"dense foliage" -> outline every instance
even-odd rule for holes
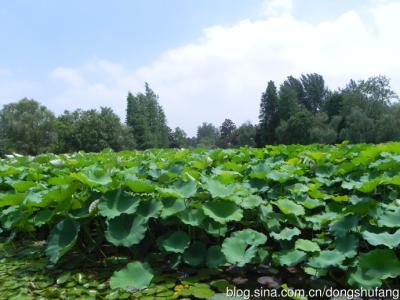
[[[131,127],[139,149],[156,148],[161,148],[169,146],[168,134],[169,130],[166,123],[166,118],[162,108],[158,102],[158,96],[152,91],[147,83],[145,85],[145,93],[139,93],[135,96],[129,93],[127,99],[127,114],[126,121],[127,125]]]
[[[58,117],[36,101],[26,99],[6,105],[0,111],[0,155],[14,153],[35,155],[48,152],[61,153],[81,151],[92,152],[110,148],[116,151],[125,150],[157,148],[232,148],[245,146],[254,147],[277,144],[309,144],[314,143],[331,144],[340,143],[347,140],[351,143],[377,143],[400,140],[400,108],[397,95],[391,89],[389,79],[383,76],[374,77],[356,82],[351,80],[345,88],[331,91],[325,84],[324,78],[318,74],[306,74],[297,79],[291,75],[277,88],[273,81],[269,81],[266,89],[261,98],[258,124],[244,123],[238,126],[229,118],[225,119],[219,127],[211,123],[205,122],[198,126],[196,136],[190,137],[179,127],[172,129],[168,127],[166,117],[157,94],[145,83],[145,93],[128,93],[125,124],[121,123],[119,118],[109,107],[96,110],[65,112]]]
[[[0,161],[1,192],[0,199],[0,235],[11,240],[33,236],[37,239],[47,239],[46,252],[50,264],[57,265],[74,253],[107,257],[122,253],[131,260],[126,266],[112,275],[109,283],[111,287],[128,290],[146,288],[152,281],[155,274],[186,267],[220,269],[232,265],[243,269],[262,264],[275,271],[275,278],[282,283],[286,275],[294,273],[301,281],[302,287],[310,286],[315,278],[321,278],[324,285],[340,287],[358,287],[399,286],[400,266],[398,247],[400,240],[400,175],[400,143],[389,143],[377,145],[352,145],[270,146],[262,149],[196,150],[150,150],[139,152],[103,152],[98,154],[40,155],[35,157],[14,155]]]

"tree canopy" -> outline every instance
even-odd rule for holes
[[[206,148],[228,148],[245,146],[254,147],[261,147],[272,144],[308,144],[313,143],[332,144],[347,141],[351,143],[376,143],[400,140],[400,106],[398,97],[391,87],[389,78],[382,76],[377,76],[358,81],[352,80],[343,88],[332,90],[328,88],[322,75],[314,73],[302,75],[298,78],[290,75],[278,86],[271,80],[267,82],[265,91],[261,94],[258,124],[247,122],[237,125],[228,117],[218,126],[204,121],[197,129],[196,136],[190,138],[182,128],[169,129],[163,108],[159,102],[159,96],[145,82],[145,91],[134,94],[129,92],[127,97],[126,116],[124,124],[111,108],[103,107],[98,109],[67,111],[58,116],[35,100],[25,98],[17,102],[4,105],[0,111],[0,154],[17,153],[34,155],[47,152],[65,153],[78,151],[95,152],[108,148],[118,151],[126,149],[173,148],[199,147]]]

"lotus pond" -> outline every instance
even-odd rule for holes
[[[400,265],[398,248],[400,241],[400,142],[376,145],[349,145],[271,146],[261,149],[175,150],[171,149],[128,152],[81,153],[58,155],[48,154],[35,157],[12,155],[0,160],[0,298],[28,299],[33,298],[177,299],[221,299],[227,286],[252,288],[262,285],[268,288],[323,287],[353,288],[400,287]]]

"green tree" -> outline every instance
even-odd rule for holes
[[[279,91],[279,96],[278,109],[279,117],[281,121],[283,120],[285,121],[289,119],[298,109],[297,95],[295,90],[290,86],[286,84],[282,84]]]
[[[330,124],[328,115],[325,113],[317,113],[313,119],[312,126],[310,130],[310,142],[313,143],[328,144],[332,144],[336,143],[338,136],[337,132],[333,126],[334,123]]]
[[[308,110],[314,113],[320,111],[323,105],[324,100],[327,93],[327,89],[325,86],[325,82],[322,76],[318,74],[315,73],[311,74],[302,75],[300,79],[304,89],[305,95],[304,103],[302,103]]]
[[[287,144],[308,144],[311,142],[310,137],[310,131],[313,125],[313,117],[311,113],[307,110],[301,106],[287,121],[282,121],[276,130],[276,135],[280,143]]]
[[[57,140],[57,123],[54,114],[44,106],[39,104],[37,101],[24,98],[18,102],[5,105],[0,111],[0,150],[2,154],[16,152],[22,154],[27,154],[34,155],[46,152],[50,152],[54,151]]]
[[[127,113],[126,124],[131,127],[138,147],[140,149],[144,149],[151,148],[155,143],[149,127],[147,114],[146,109],[146,98],[144,94],[140,93],[135,96],[128,92],[127,103]]]
[[[219,138],[219,133],[218,128],[216,128],[213,124],[209,123],[203,122],[201,126],[198,127],[197,132],[197,146],[203,148],[211,148],[216,146]]]
[[[187,135],[185,131],[179,127],[177,127],[174,129],[175,130],[170,132],[170,139],[169,137],[170,143],[170,147],[173,148],[185,148],[189,146],[189,143]]]
[[[330,120],[332,117],[340,114],[342,107],[343,96],[341,92],[337,91],[331,93],[327,96],[326,100],[324,103],[322,111],[323,110],[328,116]]]
[[[236,145],[239,146],[244,146],[255,147],[256,145],[256,130],[257,132],[256,126],[253,125],[249,122],[248,122],[241,124],[236,130],[235,134],[236,138]]]
[[[307,108],[306,92],[305,91],[303,86],[302,81],[292,76],[289,76],[284,82],[283,84],[293,89],[296,93],[298,103],[302,104]]]
[[[394,106],[390,113],[384,115],[376,122],[375,127],[375,138],[374,142],[380,143],[385,142],[392,141],[396,141],[400,140],[400,114],[399,107]]]
[[[374,120],[370,118],[359,108],[353,107],[350,113],[346,118],[346,127],[343,128],[340,133],[340,140],[348,140],[352,143],[368,143],[374,141]]]
[[[220,133],[219,137],[218,146],[222,147],[223,148],[233,147],[235,144],[235,135],[236,127],[235,123],[231,120],[229,119],[225,119],[220,127]]]
[[[276,140],[275,135],[275,131],[279,124],[278,96],[276,87],[273,81],[269,81],[267,87],[266,91],[262,94],[260,107],[259,120],[259,125],[260,133],[258,134],[259,142],[259,146],[263,146],[267,144],[274,144]]]
[[[127,114],[126,121],[127,125],[131,127],[133,131],[137,145],[140,149],[168,147],[169,143],[169,133],[165,114],[159,103],[159,98],[149,86],[146,82],[145,87],[145,93],[139,93],[135,95],[128,93],[127,102]]]
[[[125,125],[121,123],[119,117],[109,108],[102,107],[99,112],[93,109],[85,111],[79,110],[71,112],[65,110],[64,114],[58,117],[59,139],[58,148],[58,152],[73,152],[81,150],[88,152],[97,152],[106,148],[110,148],[117,151],[127,149],[132,149],[135,147],[134,138],[131,129]]]

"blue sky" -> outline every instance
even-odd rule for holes
[[[57,113],[61,113],[64,109],[91,108],[110,105],[123,119],[125,107],[125,97],[128,91],[137,92],[142,89],[144,81],[148,81],[160,98],[171,127],[180,126],[192,135],[202,120],[220,124],[224,118],[231,117],[235,122],[256,121],[259,98],[268,80],[282,81],[286,76],[310,72],[321,72],[333,88],[346,82],[351,78],[362,78],[383,73],[391,77],[394,88],[400,87],[397,63],[390,63],[390,59],[397,59],[399,43],[388,37],[400,26],[396,13],[400,12],[399,1],[381,0],[210,0],[75,1],[14,0],[1,3],[0,11],[0,104],[16,101],[25,96],[38,100]]]

